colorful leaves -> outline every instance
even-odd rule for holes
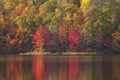
[[[69,3],[65,1],[57,0],[59,1],[53,0],[36,1],[30,0],[22,0],[18,1],[14,0],[5,0],[1,1],[1,3],[2,7],[0,9],[1,9],[0,14],[0,41],[1,39],[0,46],[4,45],[3,44],[3,43],[7,46],[24,45],[22,43],[28,44],[33,44],[33,48],[35,49],[36,48],[41,47],[45,49],[51,49],[57,46],[60,50],[62,45],[63,49],[66,47],[70,49],[71,50],[76,51],[80,47],[91,47],[98,46],[111,47],[111,43],[116,49],[119,47],[119,30],[117,30],[120,21],[119,20],[119,12],[120,14],[119,7],[119,3],[113,0],[111,1],[102,1],[102,3],[98,1],[93,2],[89,0],[82,0],[81,2],[81,6],[79,7],[72,2],[74,1],[69,1]],[[17,27],[12,27],[15,25],[13,24],[21,25]],[[44,27],[43,25],[39,24],[44,24]],[[30,41],[32,42],[27,42]],[[60,44],[59,46],[57,45]]]
[[[66,42],[67,40],[67,35],[68,37],[67,33],[68,33],[67,27],[63,26],[65,25],[60,25],[58,29],[59,29],[58,36],[59,41],[62,43],[62,42]]]
[[[33,35],[32,44],[33,42],[33,48],[44,47],[42,46],[50,47],[48,46],[52,45],[52,41],[50,37],[51,33],[45,26],[42,25],[41,24],[37,30]]]
[[[79,45],[80,41],[80,34],[77,29],[70,29],[68,32],[69,37],[68,35],[69,45],[69,49],[72,50],[77,50],[78,49],[80,44]]]
[[[6,10],[10,11],[14,9],[17,4],[17,1],[15,0],[3,0],[4,5],[3,3],[3,5],[5,10]]]
[[[20,16],[24,11],[24,8],[18,8],[17,11],[17,12]]]
[[[118,26],[118,31],[114,32],[112,35],[113,39],[112,44],[113,49],[118,50],[120,50],[120,31]]]
[[[21,26],[15,26],[17,27],[13,27],[11,28],[10,37],[10,45],[13,46],[13,51],[15,49],[17,51],[21,51],[22,49],[22,45],[24,37],[22,31],[23,30]]]
[[[33,35],[33,37],[32,42],[34,46],[32,47],[35,48],[36,48],[40,46],[43,46],[44,44],[43,31],[43,26],[41,24],[39,28]]]

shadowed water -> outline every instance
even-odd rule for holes
[[[0,80],[120,80],[119,73],[120,75],[120,61],[119,56],[82,56],[1,56],[0,59]]]

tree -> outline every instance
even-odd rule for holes
[[[120,27],[119,25],[118,30],[115,31],[112,35],[113,40],[112,43],[112,48],[117,51],[120,51]]]
[[[87,11],[89,11],[85,17],[85,21],[83,22],[85,22],[83,26],[84,26],[83,28],[84,34],[86,37],[89,43],[87,43],[88,47],[90,45],[93,47],[97,47],[99,49],[105,47],[103,48],[107,47],[111,48],[111,41],[112,37],[111,35],[114,31],[115,24],[116,14],[114,10],[114,3],[111,1],[106,1],[104,2],[103,0],[103,4],[104,5],[100,6],[96,4],[92,4],[89,6],[89,10]]]

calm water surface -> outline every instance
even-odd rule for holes
[[[0,56],[0,80],[120,80],[120,56],[83,56],[37,56],[33,55],[35,56]]]

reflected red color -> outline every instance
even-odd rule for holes
[[[6,77],[10,77],[10,79],[8,80],[23,80],[23,71],[22,62],[23,58],[21,56],[17,57],[12,56],[14,57],[10,58],[10,62],[8,64],[7,62],[6,71],[6,75],[7,73]],[[11,78],[11,75],[15,75],[13,76]],[[9,61],[9,58],[8,59]]]
[[[34,78],[34,80],[44,80],[43,77],[44,73],[43,75],[44,71],[44,66],[43,57],[41,56],[33,56],[32,65],[32,70]]]
[[[76,57],[75,59],[74,56],[69,56],[69,80],[78,80],[79,76],[79,63],[77,62],[79,62]]]

